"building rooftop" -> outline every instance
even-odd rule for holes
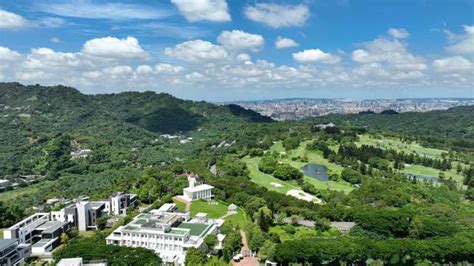
[[[198,236],[200,237],[204,235],[212,226],[212,224],[191,223],[190,223],[184,222],[179,225],[178,224],[178,228],[190,229],[190,234],[193,236]]]
[[[83,265],[83,259],[81,258],[64,258],[66,259],[61,259],[57,264],[57,266],[79,266]]]
[[[60,228],[64,226],[65,223],[58,221],[49,221],[47,222],[46,222],[37,228],[37,230],[43,230],[42,233],[53,233]]]
[[[36,243],[31,246],[33,247],[43,247],[48,245],[55,241],[56,241],[57,238],[52,238],[54,239],[42,239],[37,242]]]
[[[0,251],[1,251],[14,244],[17,243],[18,240],[16,239],[0,239]]]
[[[333,228],[334,227],[342,229],[350,229],[356,225],[356,223],[352,222],[330,222],[330,224]]]
[[[214,187],[210,185],[206,184],[202,184],[194,187],[189,187],[184,189],[185,191],[192,192],[202,191],[204,190],[213,189]]]
[[[157,213],[163,212],[167,212],[171,211],[176,208],[176,204],[172,203],[167,203],[163,204],[160,208],[156,210],[151,210]]]

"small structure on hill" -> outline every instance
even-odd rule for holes
[[[237,209],[238,207],[234,204],[232,202],[232,204],[228,206],[228,212],[226,212],[230,215],[231,214],[235,214],[237,213]]]
[[[349,233],[352,228],[357,224],[353,222],[332,222],[331,221],[330,226],[339,230],[340,232],[345,233]]]
[[[73,151],[70,153],[71,157],[71,159],[80,159],[87,158],[92,152],[92,150],[88,149],[78,149],[74,151]]]

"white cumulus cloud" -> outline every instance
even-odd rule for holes
[[[115,75],[122,75],[131,74],[133,71],[131,67],[126,65],[118,65],[120,66],[109,67],[104,69],[103,72],[108,74]]]
[[[171,0],[172,3],[176,5],[176,6],[180,12],[188,21],[193,22],[206,20],[216,22],[223,22],[230,21],[231,17],[228,11],[228,6],[226,0],[195,0],[191,1],[187,0]]]
[[[433,63],[433,69],[438,72],[443,73],[453,73],[466,72],[473,71],[473,63],[461,56],[451,56],[453,57],[448,57],[440,59],[434,60]]]
[[[427,67],[423,58],[413,55],[407,51],[405,44],[397,40],[388,40],[383,38],[379,38],[371,42],[363,43],[364,49],[358,49],[352,52],[352,60],[358,63],[374,63],[372,62],[384,63],[395,69],[404,70],[425,70]]]
[[[139,74],[149,74],[153,72],[153,68],[151,66],[147,65],[139,65],[136,69],[136,73]]]
[[[231,31],[223,31],[218,37],[216,41],[224,47],[230,50],[242,50],[249,49],[253,51],[258,51],[263,46],[264,42],[264,38],[260,35],[247,33],[243,31],[239,30],[235,30]]]
[[[273,28],[289,27],[296,26],[303,26],[307,19],[309,18],[310,14],[309,8],[305,5],[282,5],[266,3],[259,3],[253,6],[247,6],[244,11],[247,18],[253,21],[265,24]]]
[[[139,43],[137,39],[133,37],[128,37],[125,39],[119,39],[114,37],[110,37],[98,38],[89,40],[85,42],[82,48],[82,52],[87,56],[114,60],[129,59],[145,59],[149,56],[142,48]]]
[[[403,28],[390,28],[388,31],[389,34],[393,37],[397,39],[403,39],[408,37],[410,33]]]
[[[465,25],[464,28],[464,34],[459,36],[455,36],[456,42],[448,47],[447,50],[454,53],[465,54],[474,54],[474,25]]]
[[[0,10],[0,29],[14,30],[22,28],[27,27],[30,25],[29,21],[25,19],[21,16],[11,12],[9,12],[5,10]]]
[[[228,53],[222,46],[216,45],[210,42],[201,40],[194,40],[181,43],[172,48],[165,48],[165,55],[177,58],[184,61],[193,63],[219,61],[228,59]]]
[[[278,36],[276,40],[275,41],[275,47],[278,49],[288,48],[293,47],[297,47],[299,44],[292,39],[288,38],[283,38],[285,37]]]
[[[329,53],[326,53],[319,49],[308,49],[310,50],[306,50],[292,54],[292,56],[294,60],[300,63],[306,63],[319,62],[329,64],[335,64],[340,62],[341,58],[337,56],[333,55]]]
[[[176,74],[181,72],[185,70],[183,67],[169,64],[161,63],[162,64],[158,64],[155,66],[155,70],[157,73],[170,74]]]

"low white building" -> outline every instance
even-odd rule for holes
[[[10,185],[10,181],[5,179],[0,179],[0,191],[6,190]]]
[[[183,189],[183,196],[185,200],[192,201],[202,199],[212,199],[214,195],[212,193],[213,186],[206,184],[198,184],[197,179],[195,176],[188,176],[189,187]]]
[[[238,207],[234,204],[233,203],[229,205],[228,208],[228,212],[226,213],[230,214],[228,215],[235,214],[238,212]]]
[[[111,234],[106,239],[107,244],[111,244],[132,247],[142,247],[153,250],[160,256],[165,263],[172,263],[183,266],[187,250],[192,247],[199,248],[203,247],[204,239],[208,234],[216,234],[223,222],[205,219],[202,214],[198,219],[190,219],[190,212],[177,212],[175,204],[165,204],[159,209],[150,211],[149,213],[143,213],[134,218],[129,224],[119,227]]]

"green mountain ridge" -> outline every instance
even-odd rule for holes
[[[142,163],[158,163],[186,155],[184,149],[170,149],[176,153],[162,151],[177,143],[169,143],[159,138],[160,134],[201,135],[204,140],[199,144],[203,147],[218,143],[232,136],[225,135],[225,128],[241,124],[259,122],[273,122],[270,118],[237,106],[219,106],[204,102],[197,102],[179,99],[165,93],[145,92],[126,92],[115,94],[86,95],[73,88],[61,86],[48,87],[38,86],[27,86],[17,83],[0,83],[0,125],[2,137],[0,141],[0,175],[25,174],[44,174],[46,167],[37,159],[45,156],[45,148],[53,141],[61,142],[64,136],[78,142],[78,147],[92,149],[108,160],[116,160],[118,155],[124,161],[134,161]],[[136,155],[130,150],[138,148],[145,152]],[[68,147],[69,151],[76,147]],[[203,132],[197,132],[204,127]],[[220,135],[214,132],[224,132]]]

